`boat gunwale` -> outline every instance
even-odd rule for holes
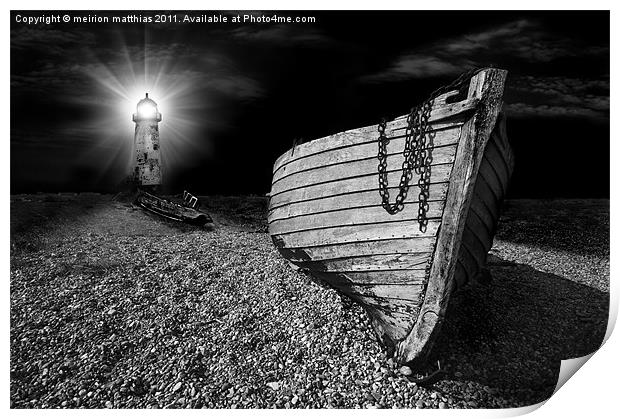
[[[287,156],[294,155],[294,150],[302,146],[309,144],[315,144],[321,140],[325,141],[330,138],[351,133],[355,131],[363,132],[368,131],[372,132],[377,130],[378,124],[375,124],[339,132],[331,135],[318,138],[290,148],[279,156],[273,166],[272,175],[273,176],[284,167],[293,162],[325,153],[363,145],[377,143],[378,133],[377,137],[370,140],[352,144],[339,145],[329,148],[322,149],[318,151],[303,155],[298,155],[289,160],[282,162]],[[434,132],[445,131],[460,127],[465,123],[467,119],[456,118],[462,115],[457,113],[455,116],[442,120],[440,125],[436,128],[431,124],[426,132]],[[386,136],[389,141],[405,138],[405,134],[400,135]],[[393,134],[397,131],[403,131],[405,127],[393,128],[390,133]],[[398,122],[400,118],[388,121],[388,124]],[[449,123],[444,122],[452,119],[458,119]],[[472,109],[467,111],[474,111]]]
[[[458,91],[454,90],[444,94],[439,98],[435,99],[428,122],[431,123],[443,122],[463,116],[463,115],[476,110],[479,105],[479,97],[467,97],[461,101],[449,103],[445,103],[445,98],[458,94]],[[274,164],[272,173],[275,173],[279,168],[292,161],[282,162],[288,155],[293,155],[295,149],[302,147],[306,147],[310,144],[316,145],[319,141],[327,141],[331,138],[356,131],[376,131],[379,124],[370,125],[343,131],[337,133],[314,139],[305,143],[294,146],[289,149],[277,158]],[[397,124],[402,123],[407,116],[405,113],[387,122]],[[449,128],[463,123],[460,120],[444,128]],[[336,148],[328,148],[321,151],[333,150]],[[429,130],[433,132],[432,123]],[[445,114],[440,113],[447,110]],[[394,129],[403,129],[404,127]],[[376,140],[367,142],[376,142]],[[306,156],[299,156],[301,158]],[[355,145],[364,144],[360,143]]]

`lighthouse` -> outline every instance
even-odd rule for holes
[[[160,187],[162,183],[160,148],[158,124],[162,119],[161,115],[158,111],[156,102],[149,98],[146,92],[146,97],[138,102],[137,109],[132,118],[136,125],[134,139],[135,160],[134,179],[139,187],[153,191],[157,191]]]

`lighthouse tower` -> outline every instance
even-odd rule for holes
[[[146,92],[146,97],[137,103],[137,111],[133,116],[133,121],[136,124],[134,140],[135,160],[134,178],[138,186],[153,191],[157,191],[162,184],[161,163],[158,124],[162,119],[161,115],[158,111],[156,102],[149,98]]]

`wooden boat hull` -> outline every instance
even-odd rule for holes
[[[197,210],[166,199],[141,190],[136,199],[136,203],[145,209],[159,215],[173,220],[185,222],[189,224],[202,226],[208,223],[212,223],[211,217],[207,214]]]
[[[449,103],[459,92],[451,92],[435,99],[430,117],[429,148],[432,154],[431,177],[427,230],[421,233],[417,221],[419,188],[413,180],[403,211],[392,216],[383,209],[378,191],[377,168],[377,125],[340,133],[297,146],[280,157],[275,163],[269,210],[269,231],[277,248],[286,259],[361,304],[369,314],[378,339],[394,352],[397,362],[412,364],[424,360],[438,332],[453,288],[479,276],[484,270],[486,255],[491,246],[499,215],[499,208],[506,191],[513,165],[512,154],[506,138],[503,118],[498,119],[506,71],[487,69],[473,76],[464,99]],[[401,117],[387,123],[386,134],[390,140],[388,148],[388,185],[397,185],[400,178],[406,118]],[[397,188],[389,190],[394,197]]]

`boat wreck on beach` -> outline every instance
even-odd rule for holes
[[[147,210],[156,214],[172,220],[179,221],[194,225],[202,226],[208,223],[213,223],[211,217],[207,214],[198,210],[199,204],[198,199],[185,191],[183,195],[183,202],[181,203],[166,199],[143,190],[139,190],[138,194],[135,201],[139,206]]]
[[[279,157],[274,165],[268,219],[270,236],[284,258],[363,306],[370,318],[377,336],[399,363],[417,366],[425,361],[440,328],[451,294],[455,288],[485,275],[485,262],[496,230],[501,202],[506,193],[513,166],[512,152],[506,136],[504,119],[500,112],[506,71],[487,68],[468,73],[450,85],[433,93],[430,98],[406,115],[379,124],[342,132],[296,146]]]

